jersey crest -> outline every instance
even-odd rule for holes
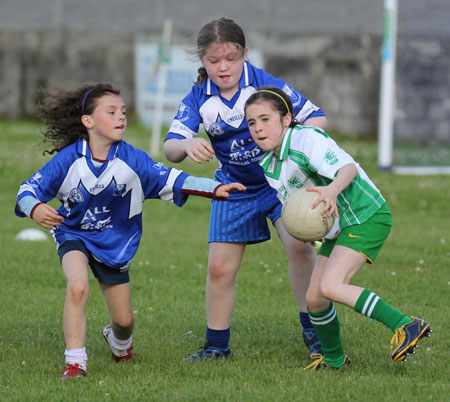
[[[64,206],[69,212],[74,202],[83,202],[83,191],[87,192],[84,198],[89,197],[97,196],[109,189],[111,195],[123,197],[130,192],[128,220],[142,212],[142,202],[143,196],[142,189],[139,178],[135,172],[125,163],[117,158],[111,161],[107,169],[97,178],[90,170],[84,158],[80,158],[74,164],[77,168],[73,170],[80,173],[76,175],[68,175],[62,185],[59,191],[58,198],[64,200]]]
[[[119,184],[115,183],[114,188],[113,196],[123,196],[126,192],[126,184]]]
[[[224,133],[224,131],[220,125],[216,122],[212,123],[208,130],[208,133],[213,137],[218,136]]]
[[[192,138],[198,134],[200,125],[202,124],[210,140],[216,156],[220,163],[220,170],[228,177],[246,184],[255,184],[259,185],[265,183],[264,175],[257,163],[264,152],[252,141],[245,118],[245,104],[248,98],[259,88],[274,86],[281,88],[289,95],[294,107],[294,114],[299,122],[303,122],[310,117],[323,116],[323,112],[282,79],[276,78],[264,71],[246,62],[239,83],[239,90],[230,100],[221,96],[220,89],[209,77],[200,84],[195,84],[189,94],[185,96],[179,108],[178,113],[170,127],[167,139]]]
[[[337,157],[336,153],[329,149],[328,149],[325,155],[325,162],[330,165],[334,165],[335,164],[339,161]]]
[[[287,180],[287,182],[290,188],[300,188],[304,185],[303,184],[300,178],[296,176],[293,176]]]
[[[28,183],[33,187],[37,187],[42,183],[44,179],[41,173],[37,172],[31,177],[31,178]]]
[[[74,188],[70,191],[68,199],[74,203],[76,202],[79,203],[84,201],[84,197],[81,191],[77,188]]]
[[[292,104],[294,108],[300,104],[301,100],[301,99],[298,94],[296,90],[295,92],[288,84],[285,84],[282,89],[291,99]]]
[[[189,119],[190,115],[190,109],[187,105],[182,102],[181,103],[178,109],[178,111],[176,117],[176,119],[180,121],[181,122],[183,122]]]

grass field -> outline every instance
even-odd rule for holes
[[[234,360],[191,364],[184,363],[183,357],[191,353],[204,342],[205,324],[204,288],[207,269],[209,200],[192,197],[182,209],[168,203],[154,200],[144,203],[144,236],[131,270],[131,282],[136,324],[134,335],[135,359],[119,366],[111,362],[109,351],[99,332],[108,322],[108,314],[98,286],[91,277],[91,293],[87,309],[87,349],[89,356],[88,377],[64,383],[58,377],[64,366],[62,316],[65,293],[65,284],[53,241],[35,242],[19,242],[13,238],[22,229],[39,227],[29,219],[19,219],[13,213],[18,185],[46,162],[41,149],[33,146],[41,140],[39,124],[29,122],[0,121],[0,211],[3,223],[1,232],[0,349],[0,401],[7,401],[392,401],[449,401],[450,299],[450,240],[449,217],[450,181],[448,176],[397,176],[378,172],[376,168],[376,144],[343,139],[341,143],[362,165],[384,194],[393,212],[394,228],[375,265],[365,267],[355,278],[354,283],[371,289],[401,311],[427,319],[433,328],[433,336],[420,343],[415,356],[411,356],[405,364],[392,362],[389,351],[390,331],[378,322],[372,322],[348,308],[337,305],[345,348],[352,360],[352,369],[340,372],[304,372],[303,367],[309,363],[307,351],[302,342],[295,299],[290,289],[285,257],[279,239],[274,235],[271,241],[248,247],[237,281],[237,297],[232,324],[231,346],[235,354]],[[148,133],[142,128],[130,126],[125,140],[147,151],[149,145]],[[192,174],[211,176],[216,164],[197,165],[185,161],[181,167]]]

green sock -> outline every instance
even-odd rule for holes
[[[368,317],[376,320],[384,324],[394,332],[403,325],[413,320],[404,314],[393,308],[373,292],[367,289],[364,289],[357,301],[354,308],[355,311]]]
[[[332,303],[330,305],[324,312],[314,313],[308,309],[310,319],[315,331],[321,342],[322,349],[324,353],[323,357],[325,362],[331,366],[336,367],[342,367],[345,358],[345,354],[342,345],[342,341],[340,335],[340,326],[336,311]]]

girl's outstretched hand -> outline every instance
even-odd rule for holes
[[[208,141],[203,138],[194,138],[190,139],[183,140],[185,141],[185,151],[189,158],[193,160],[194,162],[199,163],[203,161],[209,162],[214,156],[214,151],[211,145]]]
[[[246,191],[246,187],[243,184],[235,182],[234,183],[226,184],[219,185],[216,189],[214,193],[216,199],[222,200],[226,200],[231,192],[238,191]]]
[[[309,188],[306,190],[309,192],[315,192],[319,194],[319,196],[312,206],[313,209],[322,202],[326,203],[321,213],[323,215],[328,214],[326,215],[330,216],[334,214],[339,220],[339,215],[336,203],[337,198],[338,194],[334,189],[333,183],[329,184],[331,185],[325,186],[321,186]]]
[[[62,223],[64,219],[58,213],[54,208],[47,204],[41,203],[35,208],[33,212],[32,219],[36,221],[39,225],[47,229],[51,229],[54,226],[58,226]]]

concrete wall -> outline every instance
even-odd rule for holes
[[[79,33],[60,31],[61,32],[0,33],[0,114],[4,116],[17,117],[33,115],[37,98],[37,88],[54,86],[75,87],[81,83],[103,81],[112,82],[121,89],[126,103],[133,108],[134,96],[134,35],[117,33]],[[369,37],[340,40],[329,36],[268,39],[259,35],[254,35],[249,40],[264,52],[266,69],[276,76],[282,77],[323,108],[338,129],[361,134],[373,132],[377,114],[379,62],[378,58],[379,40]]]
[[[200,25],[214,17],[225,15],[232,17],[244,28],[249,46],[263,50],[266,70],[283,78],[324,109],[328,117],[331,129],[359,136],[375,136],[377,131],[383,0],[319,0],[312,2],[293,0],[230,1],[216,4],[211,12],[211,2],[204,0],[191,0],[186,8],[174,0],[91,1],[49,0],[2,0],[0,7],[0,116],[18,117],[34,115],[38,87],[74,87],[87,82],[111,82],[121,89],[125,101],[132,110],[134,99],[134,44],[137,37],[144,34],[154,42],[158,41],[163,16],[174,18],[174,42],[190,48],[195,44],[195,36]],[[426,3],[418,0],[399,0],[403,4],[400,25],[405,37],[399,41],[398,82],[398,136],[430,139],[450,143],[450,23],[450,3],[446,0],[430,0]]]
[[[134,98],[134,38],[132,34],[125,35],[118,33],[96,32],[80,33],[61,31],[17,32],[0,32],[0,115],[14,118],[33,115],[38,95],[37,89],[41,87],[45,88],[57,86],[66,87],[75,87],[85,83],[94,82],[111,82],[121,89],[125,100],[132,106]]]

